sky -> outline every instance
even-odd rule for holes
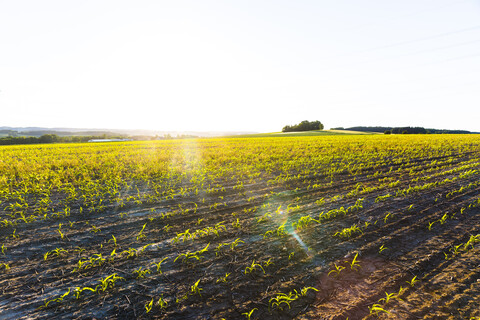
[[[363,1],[345,0],[325,1],[239,0],[235,1],[161,0],[92,0],[72,1],[0,0],[0,126],[22,126],[127,129],[144,129],[164,131],[241,131],[272,132],[304,120],[320,120],[326,128],[358,126],[420,126],[428,128],[480,131],[480,0],[367,0]]]

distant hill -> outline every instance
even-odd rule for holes
[[[178,136],[199,137],[212,137],[230,135],[252,134],[256,132],[248,132],[244,131],[240,132],[233,131],[229,132],[223,132],[179,131],[164,131],[148,130],[108,129],[93,129],[71,128],[56,128],[34,127],[16,127],[0,126],[0,137],[39,137],[46,134],[53,134],[61,137],[72,136],[98,136],[117,137],[148,136],[152,137],[159,136],[169,136],[174,137]]]
[[[309,131],[287,132],[256,133],[252,134],[234,135],[228,135],[223,138],[252,138],[275,137],[289,137],[310,136],[320,136],[343,135],[352,135],[356,134],[359,135],[374,134],[378,133],[366,132],[353,131],[339,130],[311,130]]]
[[[367,132],[384,133],[388,131],[394,134],[400,134],[404,133],[413,134],[474,134],[478,132],[472,132],[464,130],[455,130],[437,129],[418,127],[394,127],[372,126],[355,126],[357,127],[342,128],[344,127],[333,128],[330,130],[343,130],[354,131]]]

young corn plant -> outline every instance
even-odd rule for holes
[[[298,293],[296,289],[294,290],[297,295],[298,296],[302,296],[302,297],[306,296],[309,290],[312,290],[318,292],[319,290],[313,287],[302,287],[304,288],[300,289],[300,293]]]
[[[152,309],[153,307],[153,299],[152,297],[151,301],[145,303],[145,307],[147,315]]]
[[[49,256],[56,256],[58,257],[62,255],[63,254],[67,254],[68,252],[68,251],[62,248],[57,248],[51,251],[46,252],[43,257],[45,262],[47,260]]]
[[[389,294],[390,293],[385,292],[386,297],[384,298],[379,299],[378,302],[382,302],[384,304],[389,304],[387,303],[391,300],[397,299],[395,300],[401,300],[398,296],[398,294],[394,292]]]
[[[380,248],[379,249],[379,254],[381,254],[384,250],[388,250],[389,249],[382,244]]]
[[[236,239],[232,242],[229,245],[231,250],[234,251],[237,246],[241,243],[246,243],[239,238],[238,238]]]
[[[158,300],[157,303],[157,304],[160,308],[161,309],[163,310],[167,308],[168,307],[168,303],[163,297],[163,293]]]
[[[107,243],[108,243],[112,242],[114,245],[114,247],[117,247],[117,241],[115,236],[113,235],[112,234],[112,239],[109,239]]]
[[[245,316],[247,320],[251,320],[251,317],[254,311],[259,310],[256,308],[254,308],[248,312],[245,312],[241,314]]]
[[[288,306],[289,310],[291,307],[290,303],[298,299],[298,294],[291,292],[287,293],[289,294],[279,293],[274,297],[269,300],[270,308],[275,308],[279,309],[283,311],[284,307]]]
[[[353,236],[353,235],[357,233],[362,233],[363,235],[363,232],[360,227],[358,227],[355,223],[354,225],[348,228],[345,228],[340,231],[335,233],[334,236],[337,236],[341,238],[349,238]]]
[[[162,263],[169,258],[167,257],[164,258],[160,261],[158,263],[154,263],[154,264],[156,267],[156,269],[157,273],[162,274],[163,274],[163,272],[161,268]]]
[[[188,251],[188,252],[181,254],[175,258],[174,262],[175,262],[179,259],[182,258],[182,262],[184,263],[188,262],[192,259],[197,259],[195,260],[200,261],[203,257],[203,255],[202,254],[208,251],[208,248],[210,244],[209,242],[206,247],[201,250],[194,252],[193,253]]]
[[[151,273],[150,269],[142,269],[142,267],[139,268],[133,271],[134,276],[136,273],[136,279],[141,279],[145,278],[146,275]]]
[[[49,300],[45,299],[44,301],[44,305],[38,308],[40,309],[47,308],[50,303],[57,302],[63,302],[64,298],[68,296],[69,295],[71,290],[69,288],[69,290],[59,297],[54,299]]]
[[[226,283],[228,281],[228,277],[229,277],[231,273],[226,273],[225,276],[221,277],[215,281],[217,282],[215,283]]]
[[[235,228],[240,229],[242,225],[241,224],[239,220],[239,218],[237,218],[236,221],[232,222],[232,227]]]
[[[100,284],[96,287],[99,292],[105,292],[107,289],[112,288],[115,286],[116,282],[122,280],[126,280],[122,277],[120,277],[115,273],[103,279],[101,279],[99,280]]]
[[[76,299],[79,299],[81,295],[84,291],[88,291],[93,293],[97,293],[98,289],[96,288],[86,287],[80,288],[82,287],[76,287],[73,293]]]
[[[201,280],[200,278],[195,284],[191,286],[190,291],[193,294],[191,295],[199,294],[197,295],[201,296],[201,291],[203,291],[203,289],[199,287],[199,284]]]
[[[381,307],[383,306],[379,304],[373,304],[373,305],[368,307],[369,309],[370,314],[373,315],[377,316],[380,312],[382,312],[390,314],[391,313]]]
[[[10,268],[9,264],[5,263],[0,263],[0,269],[4,268],[3,269],[5,272],[9,270]]]
[[[416,274],[410,281],[405,281],[412,287],[414,287],[415,283],[416,283],[420,280],[415,279],[417,278]]]
[[[137,257],[138,255],[138,254],[137,250],[133,248],[128,248],[130,249],[125,250],[120,253],[120,255],[124,255],[128,258],[126,259],[132,259]]]
[[[341,266],[337,266],[335,263],[334,265],[335,269],[331,270],[327,275],[329,276],[331,273],[335,273],[337,277],[339,275],[341,271],[345,269],[345,267],[340,265]]]
[[[62,223],[59,223],[58,229],[56,230],[59,234],[62,240],[65,238],[65,234],[61,231]]]
[[[90,232],[92,233],[96,233],[101,231],[101,229],[93,225],[91,225],[91,229]]]
[[[352,261],[349,263],[352,270],[356,270],[356,268],[360,268],[360,265],[357,260],[358,254],[358,252],[357,252]]]
[[[138,234],[137,233],[136,240],[138,241],[142,239],[146,238],[146,236],[143,232],[147,224],[146,222],[142,227],[142,228]]]
[[[265,271],[263,267],[259,264],[254,261],[256,260],[253,260],[250,266],[246,267],[244,271],[244,274],[248,274],[252,273],[252,272],[257,270],[257,267],[261,269],[264,274],[265,274]]]

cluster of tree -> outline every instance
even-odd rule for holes
[[[53,134],[45,134],[39,137],[28,136],[28,137],[23,136],[17,137],[6,137],[0,138],[0,145],[15,145],[32,144],[55,143],[76,143],[87,142],[93,139],[103,139],[108,138],[104,135],[100,136],[60,136]],[[123,137],[107,137],[110,138],[125,138]]]
[[[390,134],[469,134],[473,132],[464,130],[455,130],[433,129],[428,129],[421,127],[387,127],[375,126],[371,127],[357,126],[358,127],[342,128],[344,127],[332,128],[332,130],[347,130],[365,132],[374,132]]]
[[[284,127],[283,126],[282,132],[293,132],[304,131],[319,130],[323,130],[324,126],[323,125],[320,121],[309,121],[305,120],[295,125],[288,125]]]

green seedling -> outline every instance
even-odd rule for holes
[[[265,267],[267,267],[271,265],[272,264],[274,263],[270,260],[272,259],[270,257],[268,260],[263,263]]]
[[[148,313],[152,310],[153,306],[153,299],[152,297],[151,301],[147,302],[145,305],[146,313]]]
[[[352,270],[356,268],[360,268],[360,266],[357,260],[358,254],[358,252],[357,252],[352,261],[350,264],[350,266]]]
[[[136,278],[138,279],[142,279],[145,278],[146,275],[151,273],[150,269],[147,269],[143,270],[142,267],[139,268],[133,271],[133,274],[136,274]]]
[[[48,302],[46,298],[44,301],[44,305],[39,308],[47,308],[50,303],[55,302],[62,302],[64,301],[62,300],[70,294],[70,288],[69,290],[59,297],[54,299],[48,300]]]
[[[133,258],[137,257],[138,253],[137,255],[137,250],[133,248],[129,248],[128,250],[125,250],[120,253],[122,255],[124,255],[124,253],[127,257],[127,259],[132,258]]]
[[[272,308],[277,308],[281,310],[283,310],[284,306],[282,305],[285,304],[290,310],[291,306],[291,302],[296,300],[297,298],[298,300],[298,294],[292,293],[294,292],[289,292],[289,294],[279,293],[274,297],[269,300],[270,306]]]
[[[199,292],[203,291],[203,289],[199,287],[199,284],[201,279],[199,279],[195,284],[191,286],[190,292],[193,294],[199,294],[197,295],[201,296],[201,293]]]
[[[434,222],[429,222],[428,225],[428,230],[430,231],[434,223],[438,221],[432,221]]]
[[[157,302],[157,305],[162,309],[166,309],[168,307],[168,303],[163,297],[163,293]]]
[[[99,290],[98,291],[104,292],[109,288],[113,288],[116,282],[120,280],[124,280],[124,278],[122,277],[117,276],[117,274],[115,273],[103,279],[101,279],[99,280],[100,284],[95,287]]]
[[[278,237],[285,235],[289,234],[288,233],[285,228],[286,220],[284,223],[277,228],[276,232]]]
[[[221,253],[223,246],[227,245],[224,243],[219,243],[215,249],[215,255],[217,256]]]
[[[63,223],[59,223],[58,229],[56,230],[59,234],[62,240],[63,238],[64,240],[65,235],[63,234],[61,230],[62,224]]]
[[[235,228],[239,229],[241,228],[241,224],[239,220],[239,218],[237,218],[236,221],[232,222],[232,227]]]
[[[168,257],[164,257],[166,258],[163,258],[160,262],[156,263],[153,264],[157,267],[156,268],[157,273],[161,274],[163,273],[161,268],[161,264],[166,260],[169,258]]]
[[[448,215],[446,212],[442,217],[442,218],[438,220],[438,223],[439,221],[442,226],[446,221],[448,219]]]
[[[7,249],[8,248],[4,245],[6,244],[2,244],[1,248],[1,252],[4,256],[5,254],[5,253]]]
[[[378,313],[383,312],[390,314],[391,313],[384,309],[383,309],[381,305],[379,304],[373,304],[372,306],[368,307],[369,309],[370,314],[374,315],[378,315]]]
[[[379,249],[379,254],[381,254],[384,250],[388,250],[388,249],[386,246],[385,248],[383,244]]]
[[[108,240],[108,243],[113,242],[115,248],[116,246],[117,248],[117,241],[115,236],[113,235],[112,234],[112,239]]]
[[[85,251],[87,250],[83,248],[82,248],[78,246],[74,249],[74,252],[78,252],[76,253],[80,254]]]
[[[460,245],[455,246],[452,248],[451,249],[452,254],[455,255],[459,254],[462,250],[463,245],[464,246],[463,244],[458,244]]]
[[[236,247],[241,243],[246,243],[243,241],[239,238],[235,239],[233,242],[232,241],[229,245],[232,251],[235,250]]]
[[[349,238],[355,234],[358,233],[362,233],[363,235],[363,232],[360,227],[358,227],[355,223],[354,225],[348,228],[341,229],[343,230],[335,233],[334,236],[338,236],[342,238]]]
[[[295,252],[291,252],[289,255],[288,260],[292,260],[294,257]]]
[[[382,300],[384,304],[388,304],[389,301],[395,299],[400,300],[400,299],[396,293],[390,293],[390,294],[386,292],[385,291],[386,297],[384,298],[380,298],[378,302],[382,302]]]
[[[188,231],[191,229],[187,229],[185,232],[181,233],[177,233],[176,237],[173,239],[173,243],[174,243],[178,242],[180,238],[183,238],[183,241],[181,242],[184,242],[189,239],[194,239],[194,236]]]
[[[308,292],[308,290],[313,290],[317,292],[319,291],[319,290],[313,287],[305,287],[301,289],[300,292],[299,296],[306,296]],[[295,289],[295,291],[297,294],[298,295],[297,291]]]
[[[386,223],[389,218],[394,216],[390,213],[387,213],[383,220],[384,220],[384,223]]]
[[[251,317],[254,311],[259,309],[256,308],[254,308],[248,312],[242,313],[242,315],[243,315],[249,320],[251,320]]]
[[[101,229],[96,227],[97,226],[91,225],[91,229],[90,232],[92,233],[96,233],[101,231]]]
[[[180,258],[182,258],[182,262],[185,263],[192,259],[197,259],[195,260],[199,261],[203,258],[202,254],[207,251],[210,244],[209,242],[206,247],[204,249],[194,252],[193,253],[188,251],[188,252],[181,254],[175,258],[174,262],[175,262]]]
[[[294,224],[294,228],[295,226],[297,230],[301,230],[304,228],[308,227],[311,222],[315,222],[320,223],[320,221],[314,219],[309,216],[303,216],[295,223]]]
[[[272,235],[273,235],[274,231],[270,230],[268,230],[268,232],[267,230],[263,236],[264,239]]]
[[[329,275],[333,272],[335,272],[337,276],[338,276],[343,269],[345,269],[345,267],[343,266],[337,266],[335,263],[334,265],[335,269],[330,271],[327,275]]]
[[[216,283],[223,282],[221,283],[226,283],[228,280],[228,276],[232,273],[226,273],[225,276],[222,277],[216,280]]]
[[[258,269],[255,268],[259,267],[265,275],[265,271],[263,267],[259,264],[254,261],[256,260],[253,260],[252,264],[250,266],[245,268],[244,273],[244,274],[248,274]]]
[[[68,252],[68,251],[62,248],[57,248],[53,250],[45,253],[44,256],[44,261],[46,261],[47,260],[49,256],[60,256],[64,253],[67,254]]]
[[[145,223],[142,227],[142,228],[138,234],[137,234],[136,239],[138,242],[138,240],[146,238],[146,236],[143,232],[145,228],[147,223]]]
[[[6,237],[8,238],[7,239],[10,237],[13,239],[18,239],[19,237],[20,236],[16,235],[16,229],[14,229],[11,235]]]
[[[9,264],[5,263],[0,263],[0,270],[3,266],[4,271],[8,271],[10,268]]]
[[[415,283],[419,281],[420,280],[416,280],[417,276],[414,276],[410,281],[406,281],[412,288],[415,284]]]
[[[79,299],[83,291],[89,291],[93,293],[97,293],[97,288],[86,287],[80,288],[81,287],[76,287],[74,290],[74,294],[76,299]]]

